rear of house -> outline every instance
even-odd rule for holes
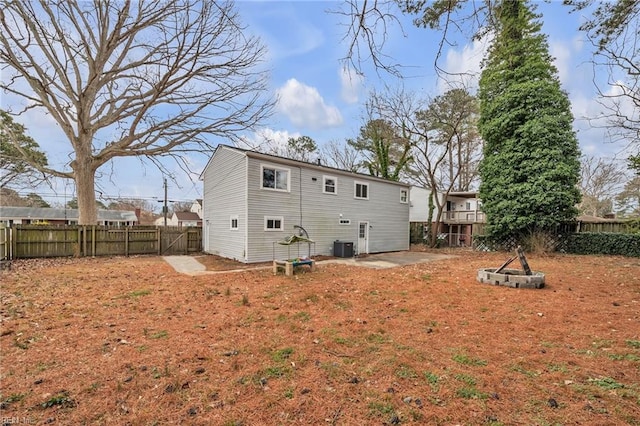
[[[359,254],[405,250],[409,249],[409,187],[405,184],[348,172],[316,164],[302,162],[221,145],[217,148],[203,173],[204,187],[203,211],[204,229],[204,251],[248,263],[311,255],[334,255],[335,242],[339,240]],[[292,235],[304,235],[313,240],[313,244],[304,243],[290,246],[277,244]]]

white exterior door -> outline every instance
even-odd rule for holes
[[[364,222],[360,221],[358,228],[358,254],[368,254],[368,244],[369,226],[369,222],[365,221]]]

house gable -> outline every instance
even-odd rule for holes
[[[245,262],[247,261],[246,254],[247,205],[246,201],[247,185],[247,157],[243,151],[224,145],[219,145],[214,152],[201,176],[204,186],[202,219],[203,223],[203,248],[205,252]]]

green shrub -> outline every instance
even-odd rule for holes
[[[560,251],[567,253],[580,254],[585,254],[620,255],[625,256],[640,257],[640,234],[602,233],[576,233],[568,235],[563,241],[560,247]]]

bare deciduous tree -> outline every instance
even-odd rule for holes
[[[383,93],[375,94],[377,115],[398,130],[409,147],[411,160],[405,177],[415,184],[430,189],[429,211],[428,216],[432,224],[428,244],[437,244],[438,226],[445,210],[447,195],[460,185],[460,177],[463,173],[468,176],[477,175],[477,171],[471,172],[470,167],[477,167],[466,162],[466,150],[477,151],[481,149],[475,126],[474,116],[478,113],[474,98],[464,91],[464,102],[455,102],[450,99],[454,98],[451,92],[431,100],[421,100],[413,93],[408,93],[401,89],[388,89]],[[474,148],[465,148],[467,143]]]
[[[598,102],[602,105],[604,111],[603,115],[592,119],[591,123],[601,127],[602,119],[610,137],[614,141],[623,143],[633,154],[640,152],[640,40],[637,35],[640,30],[640,15],[630,27],[626,28],[619,37],[602,46],[594,58],[594,72],[598,75],[602,75],[601,69],[606,70],[607,80],[605,85],[594,79],[594,83],[598,92],[599,98]]]
[[[477,123],[479,116],[479,103],[477,98],[469,93],[466,89],[453,89],[433,99],[426,110],[419,113],[423,126],[432,132],[432,139],[434,143],[446,146],[447,156],[442,167],[439,171],[440,175],[441,188],[451,187],[451,191],[470,191],[478,184],[479,176],[479,164],[482,157],[482,140],[478,132]]]
[[[147,159],[162,169],[162,157],[171,157],[188,170],[188,162],[182,154],[191,151],[209,151],[212,147],[211,136],[236,140],[240,133],[254,126],[271,113],[273,101],[264,98],[267,88],[265,71],[259,68],[265,50],[259,39],[247,35],[231,2],[185,0],[151,1],[121,1],[99,0],[80,2],[69,0],[7,1],[0,8],[0,57],[4,73],[0,88],[23,101],[21,112],[28,108],[40,109],[54,119],[68,139],[71,161],[61,169],[39,167],[44,173],[75,180],[80,211],[79,224],[96,223],[95,178],[97,169],[118,157],[135,157]]]
[[[474,97],[460,89],[455,89],[431,100],[414,113],[415,121],[411,128],[415,138],[413,172],[414,179],[423,186],[430,189],[429,217],[433,219],[433,224],[428,242],[434,247],[437,243],[438,226],[445,211],[447,197],[454,190],[468,190],[477,177],[477,171],[482,145],[476,128],[477,112],[477,103]],[[433,218],[433,209],[437,213]]]
[[[590,156],[583,156],[581,163],[581,171],[580,188],[582,195],[582,200],[579,206],[579,210],[584,214],[593,216],[602,217],[606,214],[613,212],[614,201],[616,196],[621,190],[621,184],[627,180],[624,168],[618,161],[602,158]]]
[[[364,171],[361,167],[362,159],[360,154],[357,150],[347,143],[340,143],[336,141],[331,141],[321,146],[321,156],[323,163],[331,167],[349,171],[356,173]]]
[[[592,7],[591,15],[584,20],[580,28],[586,33],[594,48],[594,76],[607,75],[606,82],[594,78],[594,83],[600,97],[600,102],[605,112],[599,117],[588,117],[593,125],[606,127],[612,140],[623,143],[628,151],[631,161],[640,155],[640,2],[633,0],[616,0],[604,2],[593,0],[564,0],[565,4],[571,6],[573,10],[583,12]]]

